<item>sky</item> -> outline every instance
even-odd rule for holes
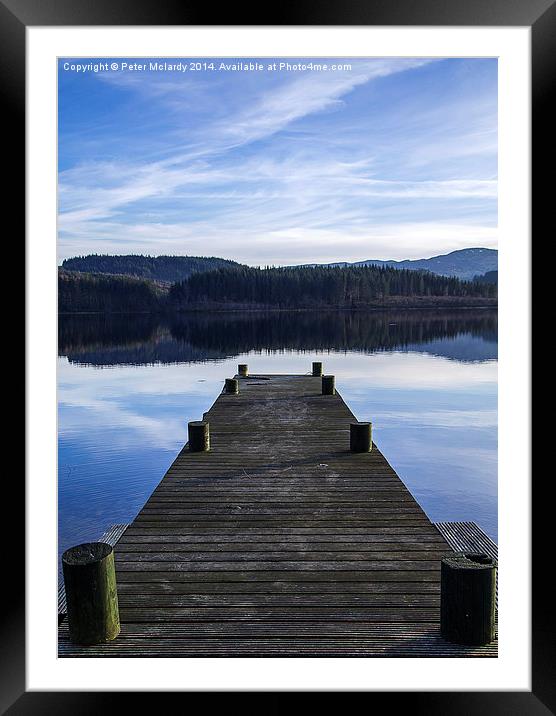
[[[60,58],[58,70],[58,259],[89,253],[218,256],[253,265],[285,265],[319,262],[422,258],[470,247],[497,248],[497,59],[356,58],[336,59],[247,58],[248,69],[237,68],[242,59],[140,58]]]

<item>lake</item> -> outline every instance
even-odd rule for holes
[[[251,373],[308,373],[313,360],[322,360],[325,372],[336,375],[336,386],[358,419],[373,422],[373,439],[432,521],[476,521],[495,541],[497,537],[497,313],[489,308],[454,311],[310,312],[187,314],[163,318],[137,315],[61,315],[59,319],[58,398],[58,497],[59,553],[80,542],[97,540],[109,525],[133,520],[187,439],[187,421],[200,419],[217,397],[225,378],[234,375],[240,362],[248,363]]]

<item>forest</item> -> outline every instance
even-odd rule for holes
[[[492,271],[488,271],[481,275],[476,275],[473,280],[485,283],[498,284],[498,273],[497,269]]]
[[[162,310],[168,290],[168,288],[151,281],[130,277],[74,272],[58,269],[58,312],[156,312]]]
[[[168,300],[174,307],[181,308],[193,305],[208,304],[247,305],[255,307],[299,308],[329,307],[342,308],[357,308],[390,302],[392,298],[469,298],[496,299],[497,289],[495,284],[461,280],[420,271],[380,267],[372,266],[267,268],[262,269],[243,266],[233,269],[219,269],[205,273],[192,275],[188,280],[174,284],[170,289]]]
[[[59,269],[59,312],[173,312],[183,310],[262,308],[282,309],[321,308],[363,308],[392,306],[419,307],[496,305],[497,284],[478,281],[464,281],[427,272],[371,266],[267,268],[261,269],[238,265],[232,268],[220,268],[209,271],[193,273],[188,279],[170,285],[166,282],[128,276],[78,272]]]
[[[207,271],[218,268],[240,266],[236,262],[220,258],[210,257],[173,256],[115,255],[107,255],[94,254],[66,259],[62,262],[62,268],[67,270],[90,273],[125,275],[149,279],[161,282],[172,283],[186,279],[196,272]]]

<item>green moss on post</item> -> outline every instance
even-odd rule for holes
[[[441,635],[451,642],[468,645],[486,645],[493,641],[495,636],[496,561],[487,555],[462,552],[443,558],[441,562]]]
[[[322,376],[323,372],[323,366],[322,362],[313,362],[312,365],[312,374],[314,377],[318,377]]]
[[[372,424],[369,422],[355,422],[350,424],[350,448],[351,452],[369,452],[372,448]]]
[[[205,421],[193,421],[188,423],[188,447],[191,452],[201,452],[210,450],[210,434],[209,423]]]
[[[322,375],[322,395],[335,395],[335,376],[331,375]]]
[[[226,378],[225,381],[225,393],[230,394],[239,394],[239,383],[238,379],[234,378]]]
[[[104,643],[115,639],[120,631],[120,626],[113,549],[109,544],[99,542],[81,544],[66,550],[62,556],[62,563],[67,605],[67,612],[70,640],[76,644],[89,645]]]
[[[238,374],[242,377],[247,377],[248,375],[248,365],[246,364],[238,364]]]

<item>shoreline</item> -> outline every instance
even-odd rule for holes
[[[131,315],[144,316],[162,316],[188,314],[197,314],[207,311],[215,313],[309,313],[342,312],[359,313],[372,312],[399,311],[474,310],[498,310],[498,302],[472,305],[467,304],[463,305],[446,304],[426,305],[405,305],[393,304],[358,307],[311,307],[289,308],[265,307],[217,307],[213,305],[208,305],[203,307],[179,308],[161,311],[58,311],[58,316],[82,316],[86,315],[105,316]]]

